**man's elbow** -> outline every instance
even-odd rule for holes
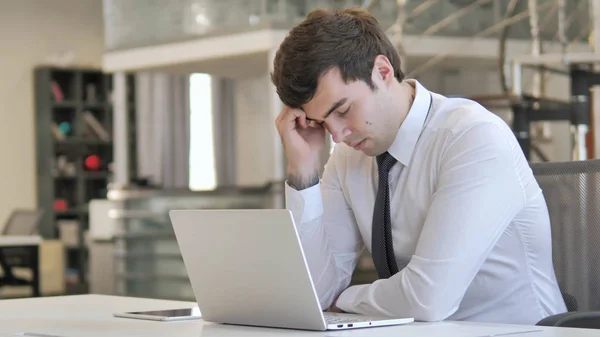
[[[429,261],[420,261],[424,259],[414,257],[411,262],[401,273],[400,282],[395,285],[402,294],[403,299],[407,306],[408,312],[416,321],[434,322],[446,320],[458,310],[462,297],[460,289],[448,282],[444,281],[446,277],[440,272],[440,268],[434,268],[436,264]]]
[[[451,314],[451,312],[444,310],[438,310],[434,308],[430,308],[424,309],[415,310],[413,317],[416,321],[429,322],[437,322],[442,321],[448,318]]]
[[[405,297],[407,301],[409,314],[417,321],[432,322],[442,321],[450,317],[459,308],[460,300],[451,299],[448,295],[448,289],[432,286],[423,289],[423,291],[410,293]]]
[[[451,306],[441,301],[436,301],[434,300],[427,303],[417,303],[413,308],[413,317],[416,321],[431,322],[436,322],[445,320],[451,316],[458,308],[457,304]]]

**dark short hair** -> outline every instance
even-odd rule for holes
[[[374,16],[365,10],[359,9],[331,10],[317,9],[310,12],[304,20],[289,32],[277,51],[274,60],[274,69],[271,75],[271,79],[282,102],[289,107],[297,108],[311,100],[315,93],[320,77],[327,71],[337,67],[340,71],[344,81],[362,80],[368,84],[372,90],[377,89],[371,79],[372,70],[376,56],[383,55],[387,57],[394,68],[394,76],[401,82],[404,77],[400,67],[400,58],[396,49],[390,41]]]

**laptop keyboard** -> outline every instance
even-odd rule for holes
[[[338,323],[344,323],[363,322],[367,320],[365,317],[351,314],[334,313],[328,312],[324,312],[324,317],[327,323],[331,324]]]

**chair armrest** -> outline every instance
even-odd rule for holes
[[[580,328],[600,329],[600,311],[578,311],[576,312],[567,312],[553,315],[545,318],[538,322],[536,325],[541,326],[569,327]]]

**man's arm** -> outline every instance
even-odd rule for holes
[[[322,309],[324,310],[330,307],[338,296],[349,284],[359,255],[363,247],[362,243],[353,214],[343,194],[340,184],[337,170],[336,159],[340,157],[334,152],[325,168],[321,181],[315,185],[299,191],[286,184],[286,208],[291,210],[297,225],[304,252]]]
[[[513,217],[524,206],[525,196],[518,173],[511,143],[499,126],[489,123],[479,123],[455,138],[445,150],[441,162],[438,184],[414,254],[407,267],[388,279],[379,280],[369,285],[352,286],[342,293],[336,304],[341,310],[365,314],[415,318],[422,321],[436,321],[445,319],[456,311],[469,285]]]

